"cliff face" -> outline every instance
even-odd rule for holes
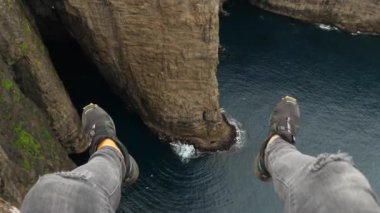
[[[0,4],[0,25],[1,29],[0,36],[0,54],[7,65],[12,67],[13,72],[18,84],[25,95],[33,101],[41,109],[48,115],[50,124],[55,136],[69,152],[78,152],[82,151],[86,148],[86,144],[83,139],[79,117],[70,100],[51,62],[48,54],[33,23],[33,19],[27,15],[27,11],[18,0],[3,0]]]
[[[82,136],[79,117],[73,107],[51,63],[46,50],[40,39],[31,18],[27,15],[27,11],[18,0],[2,0],[0,4],[0,136],[0,197],[18,206],[30,187],[35,183],[40,175],[56,171],[73,169],[74,165],[67,156],[67,151],[82,151],[86,145]],[[65,146],[61,146],[58,140]]]
[[[216,76],[216,68],[218,61],[218,12],[219,0],[200,1],[196,0],[181,1],[173,0],[147,1],[125,0],[66,0],[55,2],[55,8],[62,18],[65,25],[87,53],[97,64],[106,79],[124,101],[128,105],[136,110],[146,125],[166,139],[181,139],[195,145],[199,148],[205,150],[225,149],[229,147],[234,134],[231,127],[227,124],[220,111],[218,87]]]
[[[104,76],[126,104],[137,111],[145,123],[162,137],[170,140],[181,139],[203,150],[229,149],[235,133],[220,111],[216,69],[218,58],[218,18],[219,0],[200,1],[196,0],[181,1],[173,0],[148,1],[132,0],[43,0],[25,1],[36,14],[46,13],[44,18],[55,17],[44,28],[39,25],[45,36],[49,37],[49,26],[56,24],[64,24],[87,53],[96,63]],[[66,152],[81,152],[87,147],[80,125],[80,120],[54,68],[35,24],[33,16],[20,0],[2,0],[0,6],[0,197],[18,206],[23,197],[40,175],[56,171],[72,169],[74,165],[68,158]],[[50,38],[55,40],[60,31],[51,30]]]
[[[14,80],[14,71],[5,63],[0,55],[0,196],[14,204],[19,205],[23,197],[31,186],[35,183],[40,175],[56,171],[72,169],[74,164],[68,158],[64,149],[57,141],[52,134],[52,130],[48,124],[48,119],[44,112],[39,109],[31,100],[24,95]]]
[[[220,111],[216,72],[218,44],[218,10],[219,0],[200,1],[196,0],[183,1],[169,0],[152,1],[128,0],[44,0],[26,1],[36,15],[44,14],[48,23],[40,28],[49,39],[64,39],[68,35],[56,36],[62,32],[48,29],[56,24],[64,24],[83,48],[99,67],[103,75],[128,106],[135,109],[147,125],[162,137],[170,140],[181,139],[203,150],[228,149],[235,134]],[[56,171],[72,169],[74,165],[68,158],[66,152],[81,152],[87,147],[80,125],[80,120],[51,62],[36,26],[33,16],[20,0],[2,0],[0,4],[0,197],[15,205],[19,205],[23,197],[40,175]]]
[[[369,33],[380,33],[380,5],[378,0],[338,0],[334,1],[324,0],[249,0],[252,4],[269,11],[283,15],[306,21],[334,25],[346,31],[355,32],[359,31]]]

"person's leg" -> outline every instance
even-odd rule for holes
[[[284,208],[285,212],[310,212],[308,213],[325,212],[343,213],[356,212],[380,212],[379,205],[376,196],[367,180],[362,173],[353,167],[351,157],[344,153],[319,155],[317,158],[303,154],[296,149],[294,145],[290,144],[277,136],[272,142],[267,145],[266,152],[266,166],[272,177],[274,188],[279,197],[284,203]]]
[[[261,180],[266,181],[272,178],[275,190],[279,197],[284,203],[284,212],[290,212],[294,213],[303,212],[313,213],[320,212],[380,212],[378,201],[367,180],[358,170],[353,167],[351,157],[344,153],[332,154],[322,154],[316,158],[299,152],[294,145],[296,133],[299,126],[300,115],[297,102],[294,98],[289,97],[285,97],[277,104],[272,113],[270,132],[268,138],[264,142],[258,155],[255,162],[255,168],[256,176]]]
[[[90,141],[90,151],[91,157],[87,163],[69,172],[60,172],[43,176],[39,180],[28,193],[24,199],[21,209],[22,212],[92,212],[115,212],[118,206],[120,200],[122,183],[129,185],[136,181],[139,173],[137,164],[133,158],[128,153],[125,147],[117,138],[114,124],[111,117],[102,109],[96,105],[90,104],[84,108],[82,116],[82,124],[86,135]]]
[[[113,212],[117,209],[121,194],[121,185],[125,172],[125,165],[123,157],[117,149],[109,146],[100,149],[93,154],[87,163],[71,171],[65,172],[60,172],[43,176],[38,181],[27,194],[23,201],[21,208],[21,212],[41,212],[39,213],[50,212]]]
[[[102,190],[108,198],[110,203],[114,210],[116,210],[119,204],[121,196],[121,188],[122,184],[125,186],[129,186],[135,181],[137,177],[132,177],[133,175],[137,175],[138,170],[137,165],[132,156],[129,156],[129,160],[127,163],[133,165],[127,167],[133,170],[133,173],[129,172],[127,176],[126,175],[127,172],[124,157],[119,149],[114,142],[110,139],[106,139],[99,144],[98,149],[90,158],[89,162],[75,169],[71,172],[65,173],[58,173],[63,176],[69,175],[69,176],[73,173],[85,174],[88,178],[88,181],[92,183],[97,188]],[[123,183],[124,177],[135,179],[131,182],[125,182]]]
[[[109,202],[113,209],[116,210],[119,204],[121,196],[121,187],[123,179],[126,173],[126,168],[122,154],[113,147],[104,147],[95,152],[87,163],[75,169],[71,172],[64,173],[59,173],[59,175],[69,177],[73,174],[81,174],[87,176],[87,181],[93,185],[96,188],[102,191],[109,200]]]
[[[287,191],[290,180],[299,172],[304,168],[311,164],[314,160],[314,158],[310,156],[301,153],[292,145],[286,142],[279,136],[275,135],[271,139],[266,148],[265,153],[265,165],[271,175],[273,182],[274,188],[281,200],[287,200]]]

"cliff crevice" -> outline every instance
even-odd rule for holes
[[[69,152],[82,152],[87,146],[82,133],[79,116],[73,106],[69,97],[52,64],[48,53],[43,43],[40,38],[38,31],[34,25],[33,18],[27,16],[26,8],[19,1],[11,0],[5,0],[1,3],[0,14],[0,24],[2,31],[0,35],[0,53],[3,58],[5,63],[12,68],[13,74],[17,83],[26,96],[32,100],[35,104],[47,114],[55,136]]]

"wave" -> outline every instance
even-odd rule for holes
[[[193,145],[182,143],[181,141],[178,140],[171,142],[170,145],[175,154],[178,156],[183,163],[187,163],[192,159],[193,159],[197,158],[207,153],[205,153],[200,151],[196,149]],[[244,146],[246,139],[246,132],[242,127],[241,123],[227,114],[225,110],[222,108],[219,110],[225,115],[226,115],[227,120],[236,130],[236,136],[234,139],[234,145],[228,151],[232,150],[233,151],[239,150]],[[225,151],[220,151],[223,152],[227,152]]]
[[[331,25],[322,24],[318,23],[320,24],[316,24],[317,27],[323,30],[328,31],[340,31],[339,28]],[[354,36],[365,35],[373,36],[377,36],[380,34],[376,33],[366,32],[359,31],[355,31],[357,32],[351,32],[350,34]]]
[[[179,156],[181,161],[184,163],[188,163],[191,159],[199,157],[199,153],[195,148],[193,145],[186,144],[182,143],[179,141],[173,141],[175,142],[171,142],[170,145],[173,151]]]
[[[328,31],[334,31],[332,30],[336,31],[340,31],[339,30],[337,27],[329,25],[323,24],[316,24],[320,29]]]
[[[370,33],[366,32],[356,31],[357,32],[353,32],[350,34],[354,36],[363,35],[377,36],[380,34],[374,33]]]
[[[219,110],[226,116],[228,123],[232,125],[235,128],[236,132],[236,136],[234,140],[234,145],[230,148],[234,150],[239,149],[240,149],[244,146],[246,139],[246,131],[242,128],[242,124],[231,116],[222,108]]]

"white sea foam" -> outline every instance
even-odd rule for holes
[[[233,148],[236,148],[241,149],[244,145],[246,141],[246,132],[242,127],[241,123],[236,120],[232,118],[229,118],[229,123],[233,125],[235,127],[237,134],[235,140],[235,144],[234,142]]]
[[[339,30],[337,27],[329,25],[323,24],[316,24],[320,29],[328,31],[337,30]]]
[[[323,24],[316,24],[320,29],[328,31],[331,31],[336,30],[334,31],[339,31],[339,28],[338,28],[334,26]],[[355,31],[357,32],[352,32],[351,35],[355,36],[362,35],[366,35],[376,36],[380,35],[376,33],[371,33],[359,31]]]
[[[242,127],[241,123],[237,121],[237,120],[230,116],[229,117],[228,113],[222,108],[219,110],[226,116],[228,123],[232,125],[236,130],[236,137],[234,140],[234,145],[230,148],[233,149],[240,149],[244,146],[246,139],[246,132]]]
[[[374,33],[369,33],[359,31],[351,33],[351,35],[355,36],[362,35],[366,35],[377,36],[380,34]]]
[[[182,143],[179,141],[175,141],[170,143],[172,150],[179,156],[181,161],[185,163],[189,162],[191,159],[199,157],[198,156],[197,151],[194,147],[193,145],[186,144]]]
[[[175,154],[177,154],[182,162],[187,163],[192,159],[197,158],[201,156],[206,153],[198,151],[193,145],[185,144],[178,140],[177,140],[170,143],[171,147]],[[228,123],[232,125],[236,130],[236,136],[234,140],[234,144],[231,148],[231,150],[236,150],[240,149],[244,146],[246,139],[246,131],[242,129],[242,124],[227,114],[223,108],[219,110],[226,116]]]

